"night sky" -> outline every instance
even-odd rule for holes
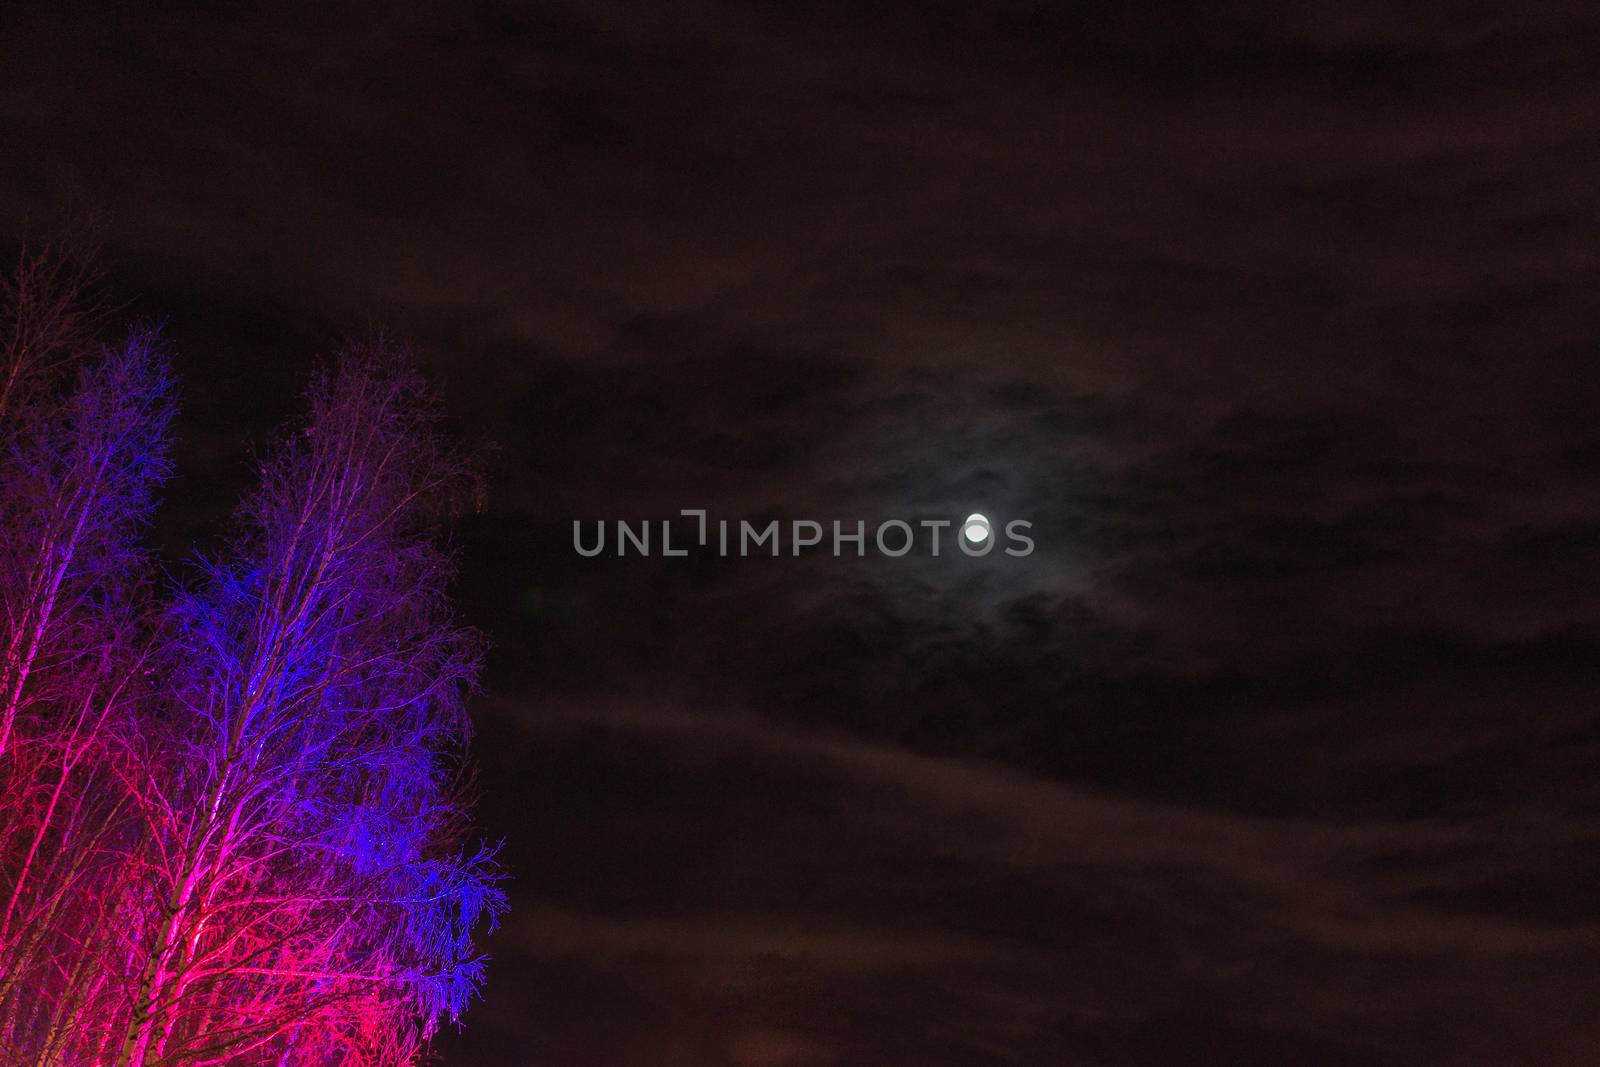
[[[494,641],[477,720],[484,833],[503,838],[513,910],[493,941],[487,994],[441,1047],[445,1067],[970,1067],[981,1065],[1593,1064],[1600,1038],[1600,15],[1584,5],[1197,4],[687,3],[271,5],[262,15],[18,3],[0,9],[0,243],[10,247],[77,209],[102,218],[109,288],[132,314],[165,321],[183,383],[179,473],[155,538],[167,559],[218,540],[257,450],[294,411],[304,372],[349,337],[382,328],[414,341],[463,441],[489,443],[490,507],[458,528],[461,614]],[[1027,518],[1039,549],[1027,558],[579,558],[573,520],[663,518],[697,506],[723,518]]]

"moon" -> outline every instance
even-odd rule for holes
[[[961,529],[962,535],[969,543],[982,544],[990,537],[992,528],[988,519],[980,513],[972,513],[962,522]]]

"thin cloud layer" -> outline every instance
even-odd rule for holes
[[[542,773],[535,799],[580,818],[534,831],[556,868],[529,872],[529,906],[502,936],[500,951],[532,965],[528,985],[491,990],[485,1026],[539,1034],[528,1061],[647,1063],[632,1032],[590,1049],[562,999],[532,994],[532,977],[566,967],[593,985],[632,989],[660,1013],[644,1045],[703,1034],[706,1063],[759,1064],[779,1034],[802,1063],[1136,1061],[1175,1039],[1251,1062],[1377,1063],[1493,1054],[1508,1062],[1563,1062],[1591,1039],[1583,984],[1551,980],[1592,968],[1600,948],[1600,924],[1563,918],[1509,917],[1456,896],[1461,887],[1506,885],[1529,877],[1529,857],[1592,850],[1597,826],[1531,812],[1474,819],[1328,822],[1241,816],[1097,794],[986,764],[909,755],[903,749],[813,734],[745,715],[706,715],[644,705],[547,707],[508,764]],[[587,810],[572,814],[571,782],[595,777],[613,780],[622,796],[580,800]],[[1415,1029],[1422,1019],[1448,1020],[1449,1039]]]

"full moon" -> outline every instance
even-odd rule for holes
[[[964,520],[961,527],[963,536],[971,543],[980,544],[987,540],[991,532],[991,526],[989,520],[983,515],[979,513],[973,513]]]

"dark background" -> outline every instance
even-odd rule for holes
[[[73,202],[102,213],[113,289],[135,314],[166,320],[184,382],[180,467],[156,538],[167,556],[212,542],[313,361],[379,324],[414,339],[465,440],[493,439],[492,507],[460,528],[463,615],[495,639],[479,720],[484,822],[515,874],[485,998],[442,1046],[447,1067],[946,1067],[999,1064],[1579,1064],[1600,1044],[1600,589],[1600,272],[1600,26],[1586,5],[839,3],[731,4],[294,4],[197,10],[16,3],[0,12],[0,219],[8,243],[47,231]],[[1028,559],[579,560],[570,547],[572,519],[664,517],[691,506],[722,516],[1030,518],[1039,550]]]

